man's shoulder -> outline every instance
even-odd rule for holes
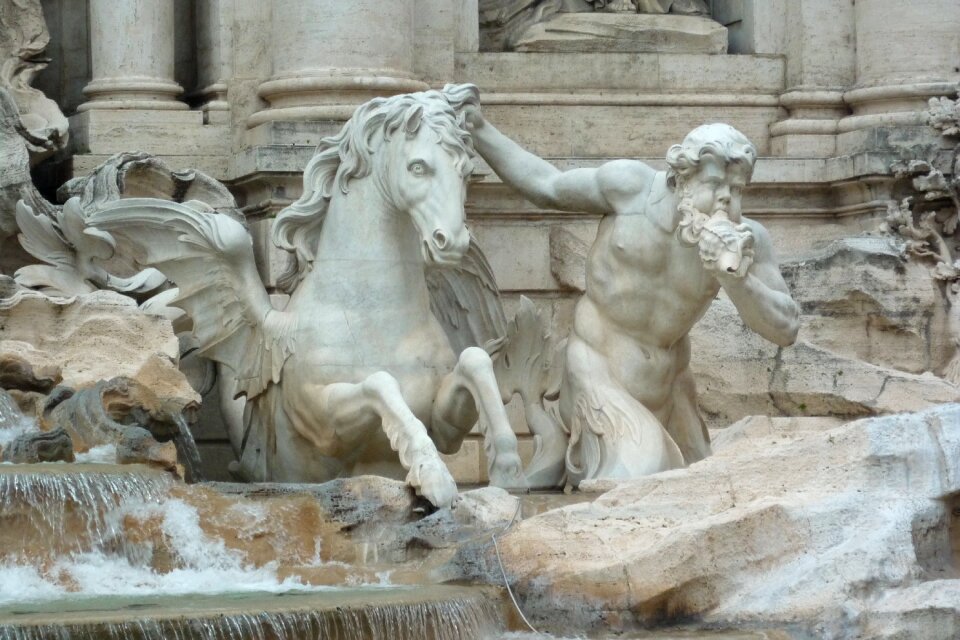
[[[598,175],[600,186],[604,193],[615,194],[621,198],[626,197],[633,198],[648,193],[653,189],[661,190],[665,188],[666,183],[664,171],[658,171],[642,161],[629,159],[620,159],[607,162],[599,168]]]

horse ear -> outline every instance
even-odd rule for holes
[[[423,105],[418,104],[412,107],[405,121],[405,130],[409,136],[415,135],[419,129],[423,115]]]

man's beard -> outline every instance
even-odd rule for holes
[[[688,247],[698,246],[705,235],[709,235],[722,243],[721,251],[710,250],[706,256],[703,252],[704,247],[700,245],[701,255],[705,267],[743,277],[753,260],[754,237],[748,226],[739,220],[735,222],[730,219],[730,212],[726,207],[718,206],[709,214],[699,210],[694,204],[692,190],[687,184],[677,182],[679,202],[676,209],[682,215],[677,230],[678,240]]]
[[[708,213],[699,210],[694,204],[693,190],[689,182],[678,177],[677,182],[678,201],[677,210],[681,215],[677,230],[680,241],[684,244],[691,246],[698,244],[702,235],[705,225],[710,221],[716,219],[730,219],[729,211],[721,205],[716,206],[712,212]]]

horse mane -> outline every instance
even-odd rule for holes
[[[310,269],[316,255],[316,249],[329,203],[336,187],[344,194],[348,193],[350,181],[370,175],[378,133],[386,140],[401,130],[412,138],[424,124],[438,134],[439,143],[456,157],[458,169],[463,170],[473,153],[472,139],[464,124],[463,106],[479,106],[479,90],[472,84],[448,85],[441,91],[429,91],[375,99],[359,106],[337,135],[322,139],[304,171],[302,197],[278,213],[273,227],[272,236],[275,245],[293,254],[293,261],[278,280],[278,288],[291,293]]]

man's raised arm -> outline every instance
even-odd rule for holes
[[[475,149],[505,182],[540,207],[562,210],[603,214],[616,213],[619,204],[632,199],[648,188],[655,171],[643,162],[631,160],[618,160],[607,163],[598,168],[583,168],[561,171],[546,161],[524,149],[485,120],[478,110],[468,111],[467,120],[472,130]]]

